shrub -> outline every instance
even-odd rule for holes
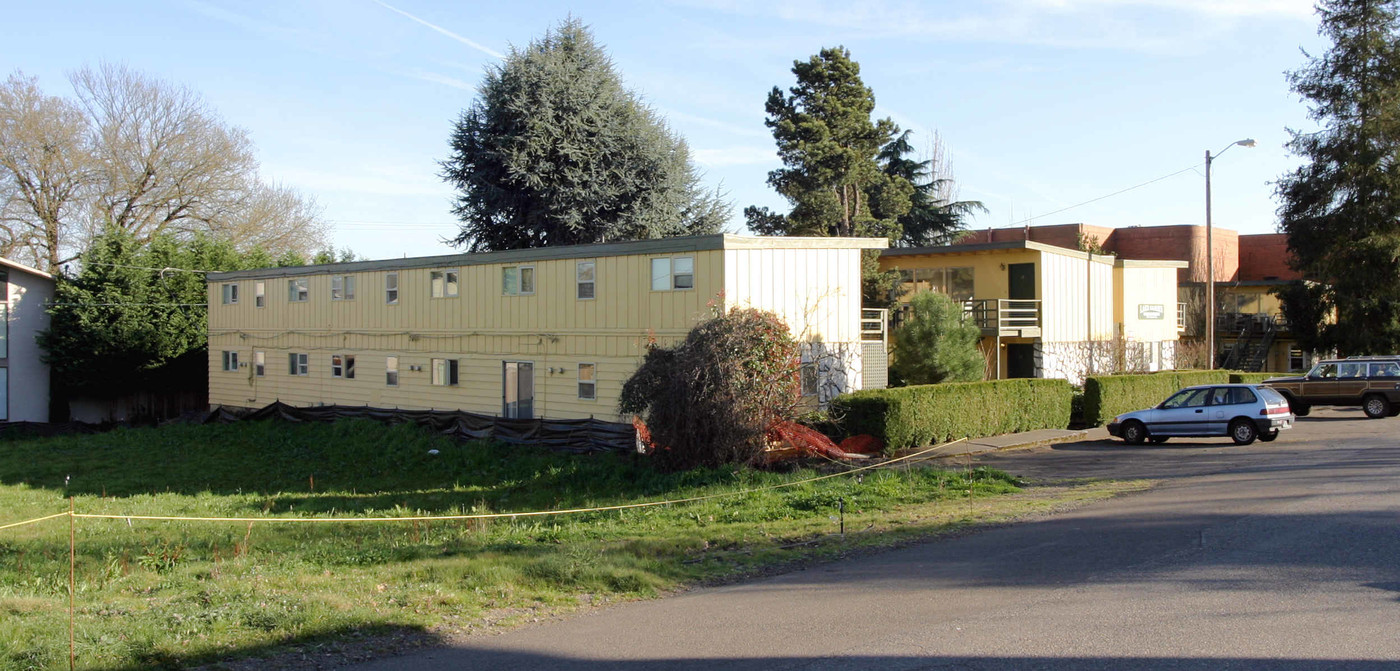
[[[1285,374],[1268,372],[1260,373],[1233,371],[1229,373],[1229,380],[1231,383],[1250,384],[1259,384],[1270,378],[1279,377]]]
[[[966,382],[982,380],[986,367],[986,360],[977,345],[982,333],[976,325],[964,319],[962,307],[944,294],[927,291],[918,293],[911,298],[909,318],[892,334],[895,345],[890,373],[904,384],[934,384],[946,382]]]
[[[791,336],[788,326],[772,313],[747,308],[721,313],[695,326],[684,341],[671,348],[651,345],[640,367],[622,388],[620,411],[642,415],[656,449],[652,457],[662,469],[677,470],[733,464],[759,464],[765,448],[765,435],[775,423],[793,419],[800,396],[799,378],[800,346]]]
[[[963,437],[978,437],[1047,428],[1065,428],[1069,423],[1072,389],[1067,381],[1054,379],[1014,379],[987,382],[955,383],[860,391],[838,397],[832,401],[833,415],[842,416],[845,429],[849,434],[869,434],[881,439],[889,450],[926,445]]]
[[[1184,387],[1203,384],[1218,384],[1230,382],[1229,371],[1170,371],[1150,374],[1091,376],[1085,380],[1084,420],[1086,426],[1097,426],[1107,423],[1116,415],[1153,406],[1165,399],[1172,393]]]

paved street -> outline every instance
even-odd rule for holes
[[[1400,668],[1400,419],[1366,420],[1359,412],[1319,411],[1275,442],[1240,448],[1223,438],[1131,447],[1116,442],[1092,441],[981,455],[973,460],[1033,479],[1052,480],[1069,477],[1146,478],[1161,481],[1152,489],[1047,518],[741,584],[597,611],[579,617],[358,667],[362,669],[877,669],[1135,669],[1323,669]]]

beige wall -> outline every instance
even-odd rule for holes
[[[748,306],[774,312],[788,323],[795,337],[825,342],[859,342],[859,317],[861,305],[860,249],[730,249],[724,251],[725,297],[728,306]]]
[[[1177,319],[1177,268],[1136,267],[1118,267],[1114,269],[1116,290],[1120,297],[1116,302],[1114,321],[1121,325],[1122,334],[1126,339],[1144,341],[1178,340]],[[1139,305],[1162,305],[1164,311],[1162,320],[1139,319]]]
[[[1040,273],[1043,322],[1042,341],[1048,343],[1111,339],[1113,332],[1114,287],[1113,282],[1113,256],[1095,256],[1091,262],[1087,257],[1046,252],[1041,255]]]

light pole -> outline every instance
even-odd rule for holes
[[[1257,143],[1252,139],[1243,139],[1229,144],[1213,156],[1208,149],[1205,153],[1205,189],[1206,239],[1207,247],[1206,254],[1207,278],[1205,327],[1207,332],[1207,348],[1208,370],[1214,370],[1216,366],[1215,361],[1215,283],[1213,257],[1213,233],[1211,211],[1211,162],[1234,146],[1254,147]]]

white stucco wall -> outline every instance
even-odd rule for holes
[[[26,269],[5,264],[0,267],[8,272],[7,327],[7,345],[4,359],[5,375],[5,387],[4,420],[13,421],[47,422],[49,418],[50,377],[48,366],[41,361],[41,350],[36,339],[39,332],[48,328],[49,318],[44,305],[52,300],[54,293],[54,282],[51,278]]]

